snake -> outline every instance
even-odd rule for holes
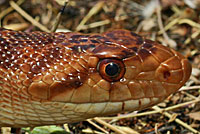
[[[138,111],[150,107],[159,103],[182,87],[189,78],[191,73],[191,65],[187,59],[180,53],[157,42],[145,38],[131,31],[122,29],[117,29],[98,34],[99,33],[86,34],[75,32],[53,32],[51,33],[38,31],[30,32],[16,31],[3,28],[0,28],[0,126],[21,127],[32,127],[46,125],[70,123],[82,121],[89,118],[111,115],[123,112]]]

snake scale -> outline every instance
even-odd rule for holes
[[[100,34],[84,34],[72,32],[68,33],[24,32],[11,30],[0,28],[0,126],[24,127],[28,126],[31,127],[45,125],[69,123],[81,121],[92,117],[109,115],[125,111],[129,111],[140,110],[154,105],[165,99],[166,97],[175,92],[188,80],[191,73],[191,66],[187,59],[179,53],[156,42],[144,38],[128,30],[116,30],[110,31]]]

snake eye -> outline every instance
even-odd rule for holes
[[[122,78],[125,72],[125,68],[123,62],[119,60],[113,59],[104,59],[100,61],[98,65],[98,68],[97,68],[101,76],[106,80],[111,82],[116,81],[117,81]]]

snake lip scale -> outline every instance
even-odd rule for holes
[[[28,32],[16,31],[0,28],[0,126],[23,127],[29,126],[30,127],[45,125],[69,123],[81,121],[92,117],[108,115],[126,111],[140,110],[154,105],[165,99],[166,97],[175,92],[189,79],[191,72],[191,66],[187,59],[179,53],[156,42],[144,38],[130,31],[121,29],[110,31],[100,34],[84,34],[72,32],[68,33],[61,32],[59,33],[33,32]]]

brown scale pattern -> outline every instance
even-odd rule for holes
[[[100,34],[61,33],[29,32],[18,32],[0,28],[0,119],[0,126],[12,126],[16,127],[60,124],[68,122],[77,122],[91,117],[108,115],[124,111],[140,110],[158,103],[172,93],[176,92],[189,78],[191,71],[191,67],[188,61],[182,55],[175,51],[150,40],[144,38],[132,32],[125,30],[116,30]],[[119,80],[103,79],[107,77],[102,71],[99,63],[106,59],[117,61],[123,65],[125,72]]]

